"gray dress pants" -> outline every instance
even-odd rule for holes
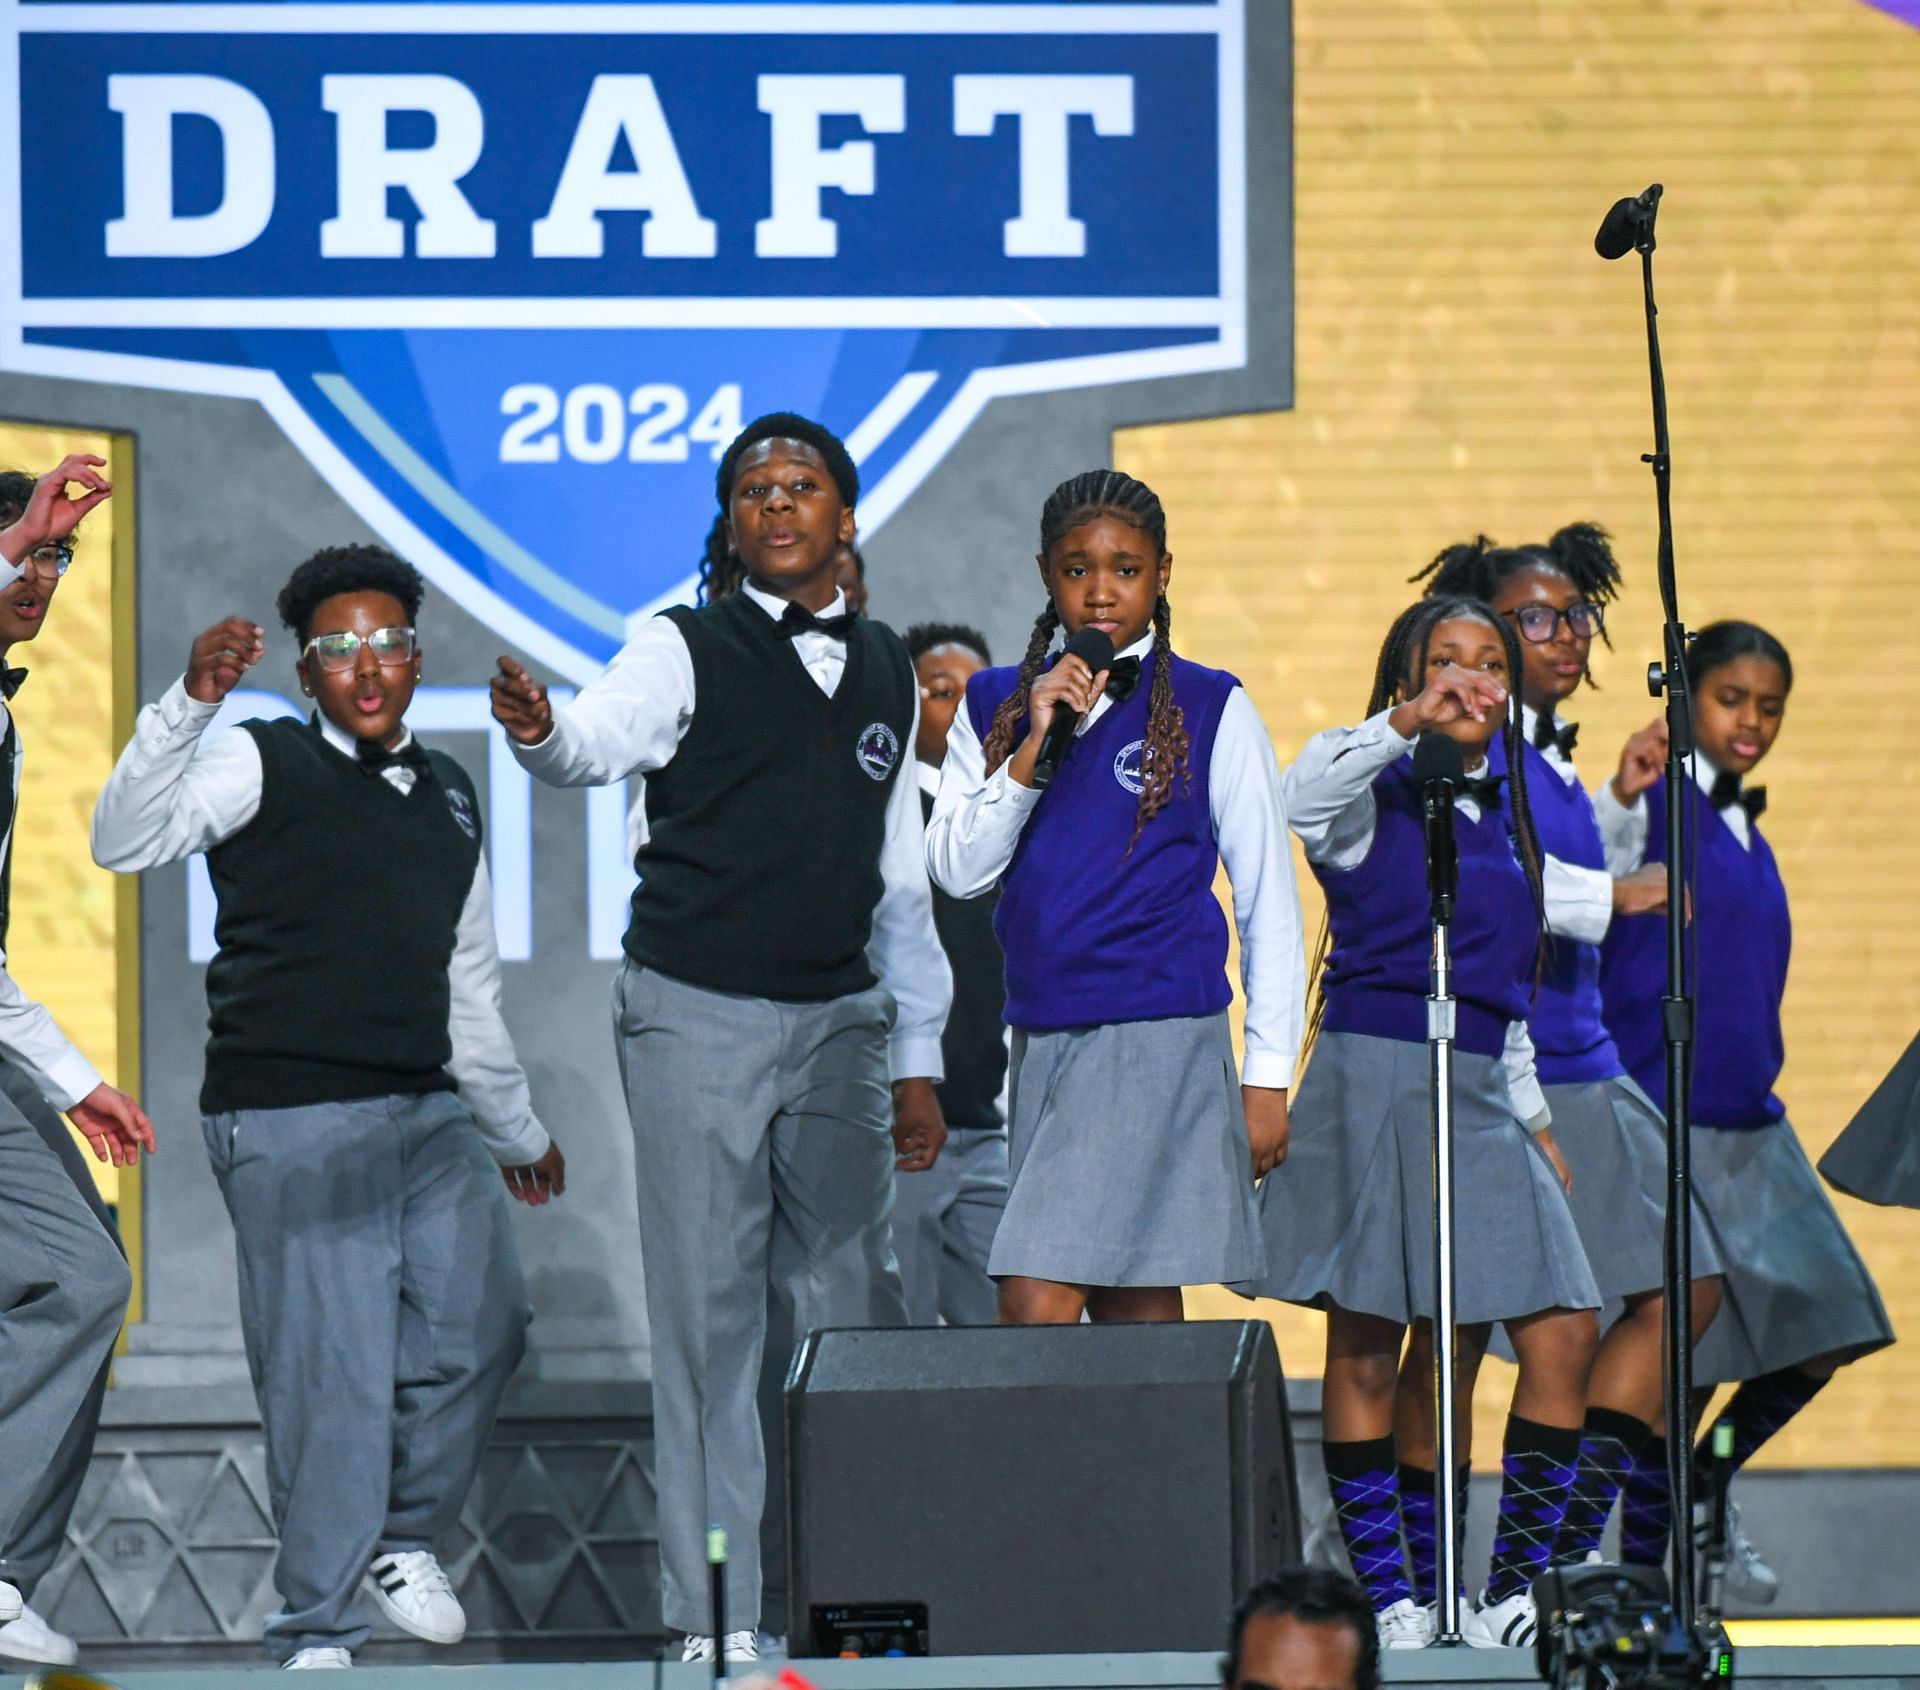
[[[283,1605],[265,1622],[268,1651],[280,1661],[307,1647],[359,1648],[370,1632],[352,1613],[358,1586],[376,1554],[428,1548],[455,1523],[486,1445],[507,1380],[522,1355],[530,1312],[501,1177],[459,1097],[443,1092],[204,1116],[208,1153],[236,1230],[242,1334],[264,1425],[270,1498],[280,1542],[274,1580]]]
[[[777,1002],[703,990],[629,964],[615,982],[615,1023],[636,1151],[641,1249],[652,1338],[655,1439],[664,1621],[671,1629],[704,1634],[710,1627],[705,1532],[721,1526],[730,1539],[728,1630],[753,1629],[763,1618],[761,1531],[769,1496],[767,1447],[758,1406],[764,1361],[771,1376],[781,1359],[767,1353],[769,1327],[796,1337],[815,1327],[904,1325],[906,1309],[889,1236],[894,1162],[886,1039],[895,1012],[892,997],[879,988],[820,1003]]]
[[[103,1399],[112,1349],[131,1294],[131,1275],[112,1223],[61,1118],[18,1071],[0,1062],[0,1578],[30,1596],[56,1556],[86,1469]]]

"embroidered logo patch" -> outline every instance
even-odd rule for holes
[[[893,730],[883,722],[870,723],[862,732],[855,748],[855,756],[862,770],[875,781],[884,781],[891,773],[899,760],[899,741]]]
[[[1116,754],[1113,766],[1114,777],[1123,788],[1135,794],[1141,793],[1144,788],[1145,739],[1137,739],[1124,747]]]
[[[449,788],[446,794],[449,809],[455,822],[470,840],[479,837],[478,823],[472,799],[464,791]]]

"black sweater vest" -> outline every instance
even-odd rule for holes
[[[968,899],[953,898],[936,884],[932,889],[933,911],[939,938],[954,975],[952,1002],[942,1038],[944,1078],[936,1089],[944,1117],[951,1127],[993,1128],[1002,1123],[999,1100],[1008,1060],[1004,1022],[1006,993],[1004,957],[993,927],[999,889]],[[930,818],[934,800],[922,792],[923,819]]]
[[[241,724],[257,743],[262,766],[261,806],[253,821],[206,854],[218,905],[215,929],[218,951],[206,974],[211,1027],[201,1105],[205,1113],[450,1090],[449,966],[480,853],[479,813],[472,784],[460,766],[439,752],[427,752],[428,770],[406,795],[334,748],[309,724],[283,719]]]
[[[860,618],[849,628],[845,671],[830,698],[806,670],[788,635],[744,593],[702,610],[669,610],[689,649],[695,681],[694,714],[672,760],[645,778],[649,836],[634,863],[639,876],[624,948],[634,963],[711,990],[784,1001],[821,1001],[868,989],[876,981],[865,954],[882,888],[880,861],[888,796],[910,750],[916,680],[901,640],[891,630]]]

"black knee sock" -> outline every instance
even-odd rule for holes
[[[1338,1523],[1355,1575],[1369,1593],[1376,1613],[1411,1595],[1402,1552],[1398,1478],[1392,1438],[1323,1444],[1323,1458]]]
[[[1513,1415],[1508,1419],[1503,1456],[1503,1478],[1493,1555],[1486,1591],[1489,1601],[1498,1601],[1530,1586],[1549,1562],[1577,1472],[1581,1440],[1580,1429],[1551,1427]]]
[[[1716,1419],[1732,1423],[1734,1441],[1729,1472],[1737,1472],[1755,1452],[1792,1419],[1827,1384],[1827,1378],[1811,1376],[1794,1368],[1759,1376],[1740,1385],[1724,1412]],[[1711,1456],[1711,1429],[1695,1448],[1696,1466],[1703,1466]]]
[[[1579,1562],[1598,1548],[1615,1501],[1648,1430],[1643,1421],[1618,1411],[1597,1408],[1588,1410],[1581,1436],[1578,1472],[1552,1556],[1556,1563]]]
[[[1671,1498],[1664,1432],[1648,1430],[1639,1448],[1634,1452],[1622,1491],[1621,1559],[1624,1563],[1658,1567],[1665,1563],[1671,1527]]]

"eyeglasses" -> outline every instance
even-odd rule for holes
[[[1544,603],[1532,603],[1504,613],[1516,622],[1523,639],[1529,643],[1547,643],[1556,638],[1562,620],[1576,638],[1592,640],[1603,632],[1603,611],[1598,604],[1582,600],[1562,610]]]
[[[314,655],[323,671],[340,672],[354,668],[363,644],[370,649],[381,666],[399,666],[412,659],[416,645],[416,630],[409,625],[378,628],[364,637],[353,631],[332,632],[312,637],[303,649],[303,655]]]
[[[23,556],[18,566],[23,573],[30,565],[40,574],[52,573],[56,578],[64,577],[72,563],[75,554],[74,547],[65,543],[51,543],[42,546]]]

